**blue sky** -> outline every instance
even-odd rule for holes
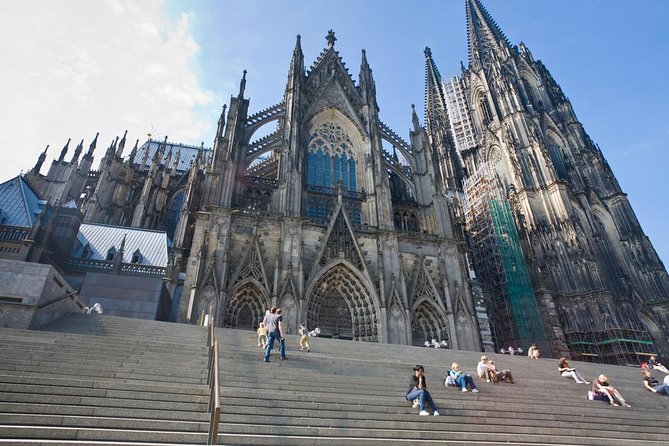
[[[325,36],[330,28],[337,33],[336,47],[355,79],[359,72],[360,50],[364,48],[375,77],[381,119],[407,139],[412,103],[423,110],[425,45],[430,47],[443,77],[459,74],[460,61],[467,62],[464,0],[402,1],[366,0],[225,1],[129,0],[0,0],[0,49],[6,69],[0,74],[0,95],[9,106],[0,108],[0,132],[3,136],[2,154],[11,162],[0,164],[0,182],[30,168],[47,143],[52,145],[43,172],[68,138],[88,141],[99,130],[101,147],[128,128],[130,140],[152,135],[186,143],[211,145],[220,109],[237,90],[242,70],[248,69],[246,95],[251,98],[251,113],[281,101],[296,34],[301,34],[307,68],[326,45]],[[667,78],[669,47],[669,1],[579,0],[542,1],[532,0],[484,0],[484,4],[513,44],[524,41],[536,58],[542,60],[562,87],[589,135],[601,148],[661,258],[669,261],[669,238],[667,234],[669,175],[664,171],[669,159],[669,84]],[[96,157],[99,161],[104,149],[99,148]]]

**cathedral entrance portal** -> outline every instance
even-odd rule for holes
[[[225,317],[225,326],[244,329],[255,330],[263,319],[267,308],[269,308],[269,304],[264,297],[261,291],[252,283],[246,283],[239,288],[233,293],[226,306]]]
[[[316,326],[320,328],[321,332],[320,336],[351,340],[353,337],[352,317],[351,310],[345,298],[337,290],[333,290],[323,301],[318,317],[318,321]]]
[[[346,264],[341,263],[334,266],[319,278],[312,289],[307,308],[307,323],[309,328],[320,327],[322,336],[335,337],[363,341],[377,342],[379,338],[379,332],[378,313],[372,296],[367,288]]]

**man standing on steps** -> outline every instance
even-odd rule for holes
[[[275,340],[279,342],[280,356],[282,360],[285,359],[285,344],[283,336],[283,325],[281,313],[281,310],[273,306],[270,311],[270,315],[265,318],[265,326],[267,330],[268,341],[264,356],[264,362],[270,362],[269,359]]]

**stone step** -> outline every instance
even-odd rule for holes
[[[167,420],[148,418],[141,419],[124,417],[111,417],[68,415],[55,415],[12,413],[10,414],[0,414],[0,425],[29,426],[56,427],[81,428],[123,429],[132,430],[173,431],[186,432],[208,432],[208,420],[197,422],[193,421]]]
[[[157,414],[160,414],[160,419],[165,420],[174,420],[198,422],[209,422],[209,413],[201,412],[182,411],[180,412],[165,410],[159,412],[153,409],[130,408],[124,407],[85,406],[61,404],[33,404],[27,405],[22,403],[0,402],[0,412],[10,414],[27,414],[69,415],[92,416],[117,418],[122,417],[141,419],[155,419]]]
[[[209,397],[202,395],[176,394],[165,392],[151,392],[131,391],[107,389],[98,389],[58,386],[51,386],[29,385],[5,384],[0,383],[0,399],[3,393],[19,393],[41,395],[59,395],[127,399],[159,401],[198,403],[207,403]]]
[[[77,376],[78,369],[73,367],[61,368],[49,363],[49,373],[45,373],[46,375],[63,377],[70,376],[98,377],[102,379],[110,379],[114,378],[124,380],[135,380],[146,383],[179,383],[195,385],[206,383],[206,372],[202,372],[200,378],[196,377],[184,377],[176,375],[161,375],[153,373],[151,370],[137,369],[126,369],[117,371],[113,370],[106,370],[103,368],[95,370],[80,369]],[[0,373],[11,373],[13,372],[33,375],[33,372],[21,372],[25,369],[21,366],[0,364]]]
[[[482,441],[490,442],[495,441],[499,444],[506,444],[506,440],[538,442],[546,444],[565,444],[574,445],[581,444],[609,446],[619,445],[640,444],[639,435],[632,439],[597,436],[598,432],[586,431],[575,433],[571,431],[558,431],[545,434],[537,432],[531,433],[520,433],[521,426],[512,426],[507,429],[512,432],[502,432],[498,431],[484,432],[462,431],[458,425],[452,430],[425,429],[428,427],[434,427],[434,423],[443,424],[440,417],[422,417],[413,423],[412,427],[408,429],[399,429],[393,428],[373,430],[350,428],[324,427],[315,427],[309,426],[308,420],[304,420],[304,426],[284,426],[276,424],[269,425],[261,423],[257,424],[241,424],[229,423],[221,425],[220,434],[234,436],[247,435],[255,437],[260,436],[266,436],[279,437],[283,435],[293,437],[293,445],[326,444],[333,444],[329,443],[308,442],[315,437],[322,441],[324,437],[330,439],[347,439],[350,444],[358,444],[359,439],[376,439],[388,442],[400,440],[415,441],[465,441],[471,444],[478,444]],[[666,440],[648,440],[644,439],[642,443],[652,445],[666,445]],[[257,444],[255,438],[252,442],[240,443],[232,437],[232,444]],[[300,437],[307,437],[302,441],[296,441]],[[261,444],[274,444],[269,441]]]
[[[171,383],[161,383],[145,384],[139,383],[134,380],[127,382],[123,380],[114,380],[84,379],[68,377],[66,378],[54,377],[50,375],[46,376],[28,376],[8,375],[0,374],[0,383],[13,384],[43,386],[53,386],[74,387],[92,389],[102,389],[132,391],[166,393],[192,395],[208,395],[209,391],[208,386],[200,385],[190,385]]]
[[[271,401],[272,413],[278,417],[311,418],[323,418],[333,420],[360,420],[362,416],[365,420],[405,422],[415,419],[416,411],[407,404],[399,406],[387,407],[321,403],[288,402],[282,406],[279,401]],[[574,414],[564,411],[556,411],[552,413],[538,413],[529,408],[522,410],[507,411],[496,409],[491,409],[490,405],[474,408],[467,404],[462,407],[453,407],[449,404],[448,408],[440,409],[440,414],[453,424],[474,420],[491,424],[508,424],[515,425],[519,416],[531,418],[534,425],[549,423],[550,425],[565,424],[569,426],[573,423],[577,424],[590,423],[582,414]],[[596,416],[598,425],[607,428],[643,432],[650,428],[654,431],[665,432],[668,428],[665,421],[643,417],[634,417],[632,413],[624,417],[612,413],[604,414],[597,412],[590,415]],[[230,415],[253,416],[258,415],[258,408],[250,404],[245,405],[242,398],[226,398],[226,403],[221,410],[227,423]],[[621,424],[622,420],[629,424]]]
[[[207,402],[181,402],[131,399],[106,397],[102,398],[79,396],[29,394],[9,392],[4,392],[0,394],[0,402],[7,402],[27,404],[49,404],[66,405],[89,406],[111,407],[124,408],[134,408],[158,410],[169,410],[199,412],[205,412],[207,409]]]
[[[0,425],[0,437],[14,440],[21,439],[25,440],[30,439],[43,441],[44,439],[60,441],[64,440],[77,441],[100,441],[106,444],[111,441],[121,441],[135,444],[141,442],[151,443],[190,444],[204,444],[207,437],[206,433],[171,431],[116,429],[88,428],[55,427],[33,426],[22,426]]]

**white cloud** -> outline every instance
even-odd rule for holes
[[[128,138],[144,140],[150,130],[158,137],[168,134],[172,141],[196,144],[209,138],[215,123],[206,117],[212,114],[197,108],[212,105],[213,94],[201,87],[194,69],[194,59],[200,49],[190,32],[190,16],[184,13],[176,22],[166,15],[164,2],[157,0],[138,1],[122,0],[91,1],[87,0],[0,0],[0,53],[3,59],[0,74],[0,152],[8,162],[0,163],[0,182],[32,167],[39,153],[47,144],[51,145],[46,164],[59,154],[60,149],[69,137],[74,141],[85,139],[85,148],[98,130],[101,134],[95,158],[98,162],[111,139],[128,129]]]

